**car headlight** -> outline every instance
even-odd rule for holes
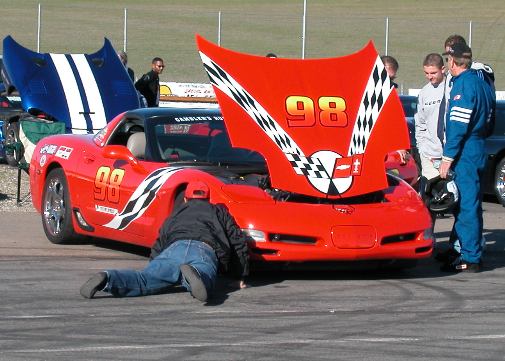
[[[434,248],[436,240],[435,242],[434,232],[432,227],[426,228],[423,234],[424,239],[432,239],[433,245]]]
[[[259,230],[251,229],[242,229],[242,230],[246,235],[249,241],[260,242],[266,242],[266,237],[265,232]]]

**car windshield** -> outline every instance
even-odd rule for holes
[[[150,122],[146,130],[148,139],[151,144],[152,158],[156,160],[170,162],[197,162],[227,165],[246,165],[257,166],[266,164],[264,158],[257,152],[241,148],[232,147],[222,116],[214,114],[203,114],[199,116],[193,114],[189,116],[158,117]]]

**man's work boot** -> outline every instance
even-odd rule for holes
[[[207,291],[205,285],[202,280],[197,270],[193,267],[187,264],[184,264],[179,267],[184,278],[190,287],[190,292],[192,296],[202,302],[206,302],[208,297]]]
[[[106,272],[99,272],[93,276],[82,286],[80,290],[80,294],[85,298],[89,299],[93,298],[96,292],[104,289],[108,281],[108,277]]]

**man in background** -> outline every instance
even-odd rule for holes
[[[391,56],[385,55],[380,57],[384,65],[387,73],[391,81],[391,84],[396,88],[398,88],[398,84],[394,81],[396,79],[398,70],[399,68],[399,64],[397,60],[393,57]]]
[[[494,81],[495,83],[495,79],[494,72],[491,66],[480,62],[474,61],[472,58],[471,69],[476,71],[477,75],[487,83],[491,87],[493,92],[496,92]],[[454,35],[449,36],[444,43],[444,51],[448,52],[453,45],[457,43],[467,45],[467,43],[463,36],[456,34],[452,34]],[[495,108],[491,117],[487,123],[486,128],[486,136],[491,135],[493,131],[495,119]],[[451,79],[452,75],[448,71],[446,84],[445,89],[446,100],[448,100],[452,85]]]
[[[160,87],[159,82],[159,76],[163,71],[165,66],[163,61],[160,57],[156,57],[152,59],[151,67],[151,71],[143,75],[135,84],[135,88],[145,97],[148,107],[157,107],[159,104]]]
[[[122,51],[118,51],[117,54],[126,70],[132,82],[136,82],[135,81],[134,71],[127,65],[128,61],[128,58],[126,52]]]
[[[398,84],[394,81],[396,78],[399,67],[398,61],[392,56],[385,55],[380,57],[383,63],[384,63],[385,69],[390,79],[390,83],[394,88],[398,88]],[[410,157],[410,153],[406,149],[402,149],[397,151],[400,157],[401,164],[406,164]]]

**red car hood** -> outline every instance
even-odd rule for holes
[[[409,148],[409,138],[401,104],[374,46],[371,42],[361,51],[346,57],[308,60],[269,58],[239,53],[219,47],[197,35],[197,42],[203,63],[215,90],[233,146],[256,150],[264,156],[268,164],[272,187],[306,195],[320,197],[350,197],[387,188],[384,160],[386,154],[391,151]]]

